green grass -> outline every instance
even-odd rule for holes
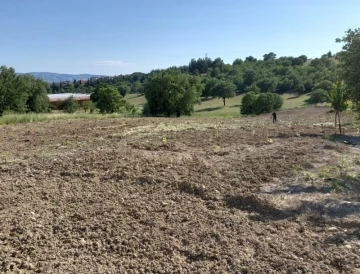
[[[79,119],[101,119],[125,117],[125,114],[108,114],[104,115],[96,113],[92,114],[82,112],[78,112],[73,114],[69,114],[56,111],[52,113],[40,114],[7,114],[0,118],[0,125],[14,124],[19,123],[26,123],[47,121],[56,120]],[[226,100],[226,105],[224,108],[222,99],[214,98],[207,100],[203,98],[202,104],[195,106],[195,110],[194,117],[239,117],[240,113],[240,106],[243,95],[239,95]],[[304,107],[304,102],[308,97],[308,95],[303,95],[296,97],[290,94],[283,94],[284,102],[283,110],[284,109]],[[131,94],[125,97],[129,102],[138,108],[141,113],[142,105],[147,101],[143,95]]]
[[[306,107],[305,102],[309,97],[309,95],[307,94],[299,96],[296,96],[292,94],[283,94],[282,96],[284,100],[284,104],[282,108],[283,109],[289,109],[293,108]]]
[[[129,94],[125,96],[125,99],[137,107],[142,107],[146,102],[145,96],[144,95],[134,94]]]
[[[195,106],[195,111],[194,116],[199,117],[238,117],[240,114],[240,106],[243,95],[239,95],[232,98],[226,100],[226,105],[224,108],[222,99],[214,98],[207,100],[206,101],[204,97],[201,104]],[[284,104],[282,109],[286,109],[302,107],[306,107],[304,101],[310,97],[307,95],[295,96],[291,94],[285,94],[281,96],[284,98]],[[138,107],[141,107],[146,101],[144,96],[134,95],[136,94],[132,94],[125,97],[128,101]]]
[[[0,118],[0,125],[4,125],[22,123],[40,122],[45,121],[59,120],[80,119],[100,119],[115,118],[124,117],[124,114],[104,114],[106,115],[100,114],[78,113],[70,114],[58,112],[53,113],[39,114],[7,114]]]

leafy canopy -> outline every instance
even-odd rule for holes
[[[169,117],[172,116],[190,115],[193,113],[195,104],[200,103],[200,97],[204,88],[199,77],[182,74],[178,69],[167,69],[169,70],[157,71],[151,75],[144,87],[147,104],[144,109],[147,115],[164,115]]]
[[[341,67],[341,76],[350,91],[350,95],[352,100],[359,101],[360,99],[360,28],[358,28],[353,30],[349,29],[341,39],[337,37],[336,42],[343,43],[342,51],[337,54],[340,61]]]
[[[212,89],[212,96],[220,98],[224,99],[223,100],[224,105],[225,107],[225,102],[226,98],[231,98],[235,96],[235,94],[236,86],[232,83],[231,82],[222,80],[222,81],[217,82],[213,88]]]
[[[245,94],[242,100],[241,109],[241,114],[245,115],[248,114],[254,114],[258,115],[263,113],[267,113],[281,109],[281,108],[283,104],[283,99],[280,95],[273,93],[257,93],[252,91]]]
[[[109,86],[100,85],[91,96],[91,99],[102,114],[109,113],[114,113],[118,112],[120,113],[128,111],[134,113],[136,108],[130,104],[123,99],[119,92],[115,87]]]

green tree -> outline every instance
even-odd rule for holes
[[[341,125],[340,112],[344,111],[349,107],[348,103],[349,95],[347,91],[343,82],[339,81],[333,86],[333,88],[328,94],[328,100],[335,112],[335,128],[338,120],[339,131],[341,135],[342,133],[342,129]]]
[[[274,92],[276,88],[278,80],[274,77],[271,78],[265,78],[258,80],[256,84],[260,88],[262,92]]]
[[[235,96],[236,86],[232,83],[228,81],[222,81],[224,80],[220,81],[213,87],[212,91],[212,95],[215,97],[222,98],[224,106],[225,106],[227,97],[228,98],[232,98]]]
[[[213,78],[207,77],[206,79],[205,77],[204,84],[205,84],[202,95],[204,97],[208,97],[213,95],[213,89],[219,81],[217,78]]]
[[[328,91],[323,89],[317,89],[313,91],[312,91],[310,95],[310,97],[307,101],[307,103],[311,104],[324,103],[328,101]]]
[[[259,115],[260,114],[265,113],[269,113],[275,110],[278,110],[282,107],[283,103],[283,99],[280,95],[273,93],[263,93],[259,94],[255,102],[254,106],[255,114]]]
[[[101,87],[98,91],[95,104],[96,106],[102,114],[109,113],[120,112],[121,108],[121,107],[125,105],[125,103],[117,89],[111,86],[107,86],[105,87]]]
[[[243,78],[244,84],[247,84],[245,85],[249,86],[254,83],[255,83],[256,79],[256,71],[252,69],[248,69],[250,70],[246,70],[243,74]]]
[[[318,89],[322,89],[328,91],[330,91],[333,87],[333,83],[331,81],[327,80],[324,80],[319,82],[314,85],[314,90]]]
[[[341,39],[337,37],[336,42],[343,43],[342,51],[337,54],[338,59],[339,58],[341,66],[341,76],[350,92],[351,99],[356,101],[360,101],[360,28],[358,28],[353,30],[349,29]]]
[[[254,105],[255,107],[255,102],[259,94],[253,91],[249,91],[251,92],[248,92],[243,96],[240,109],[241,114],[245,115],[248,114],[254,114],[255,112]]]
[[[82,109],[83,108],[86,114],[87,110],[90,110],[91,113],[91,110],[96,108],[94,103],[90,100],[87,100],[89,101],[85,101],[82,105]]]
[[[261,93],[249,92],[243,97],[241,109],[241,113],[244,114],[254,114],[258,115],[264,113],[268,113],[275,110],[275,111],[281,109],[281,108],[283,104],[283,99],[280,95],[273,93]]]
[[[297,58],[299,58],[303,60],[303,63],[306,63],[308,59],[306,55],[302,55]]]
[[[299,58],[293,58],[292,61],[292,65],[295,66],[302,66],[304,63],[303,59],[298,57]]]
[[[158,115],[173,116],[190,115],[193,113],[195,104],[200,103],[200,96],[203,90],[203,86],[199,77],[182,74],[179,70],[173,69],[166,70],[155,73],[150,77],[144,87],[147,103],[144,112],[149,115]]]
[[[131,93],[142,94],[144,93],[143,84],[141,82],[137,81],[133,83],[131,87]]]
[[[61,102],[59,107],[63,112],[70,113],[75,113],[80,107],[79,103],[75,100],[73,96],[70,96],[70,97],[66,99]]]
[[[41,113],[48,112],[49,110],[50,104],[48,96],[48,93],[50,90],[49,84],[39,79],[35,79],[33,76],[29,75],[20,75],[22,76],[18,76],[18,77],[23,79],[25,83],[27,96],[27,102],[26,100],[27,110],[29,111],[37,113]]]
[[[267,54],[264,54],[263,56],[263,60],[266,61],[271,60],[275,60],[276,58],[276,54],[272,52],[271,52]]]
[[[243,64],[243,60],[238,58],[234,60],[232,65],[235,66],[242,65]]]
[[[121,96],[124,97],[129,93],[131,89],[130,88],[126,83],[121,83],[117,88]]]
[[[257,59],[252,56],[249,56],[245,58],[245,62],[248,62],[253,63],[257,62]]]
[[[260,93],[261,91],[261,90],[255,83],[251,85],[246,87],[244,91],[247,93],[247,92],[251,92],[252,91],[256,93]]]
[[[8,68],[5,66],[1,66],[0,69],[0,116],[2,116],[5,110],[11,110],[15,111],[22,112],[26,111],[26,102],[27,98],[26,85],[26,81],[22,78],[16,77],[14,68]]]

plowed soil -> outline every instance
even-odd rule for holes
[[[253,118],[222,119],[192,118],[164,119],[160,118],[58,121],[2,126],[0,133],[0,273],[360,273],[360,207],[356,181],[359,150],[356,146],[327,140],[334,130],[330,123],[334,117],[325,107],[278,112],[279,124],[272,125],[269,115]],[[356,141],[356,131],[349,128],[346,133]]]

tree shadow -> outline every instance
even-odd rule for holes
[[[294,95],[291,97],[287,98],[287,100],[289,100],[296,99],[300,97],[300,95]]]
[[[286,138],[301,137],[319,138],[323,138],[324,136],[324,134],[306,133],[301,133],[300,135],[296,135],[293,133],[280,133],[277,135],[269,135],[269,138],[277,138],[284,139]]]
[[[356,220],[347,220],[330,218],[322,216],[309,216],[306,220],[311,226],[318,227],[322,227],[331,226],[335,228],[333,233],[329,233],[324,242],[328,244],[342,245],[349,241],[356,240],[356,241],[360,240],[360,221]],[[346,230],[346,234],[344,231],[338,231],[337,228],[342,228],[340,229]]]
[[[213,97],[203,97],[200,99],[201,101],[202,102],[208,101],[213,99]]]
[[[145,94],[140,93],[136,93],[138,94],[132,98],[135,98],[141,97]],[[135,94],[134,92],[133,94]],[[131,95],[131,94],[130,93],[130,95]]]
[[[246,211],[257,214],[257,215],[249,217],[259,220],[263,218],[269,220],[280,220],[289,218],[295,213],[291,210],[282,210],[277,208],[271,203],[265,199],[261,198],[254,194],[238,194],[233,196],[231,195],[227,197],[225,201],[227,206],[230,208],[234,208]]]
[[[241,106],[241,104],[237,104],[235,105],[229,107],[231,108],[240,108]]]
[[[328,137],[328,139],[331,141],[336,142],[340,142],[349,145],[359,145],[360,143],[360,136],[344,135],[337,134],[333,134]]]
[[[294,208],[286,209],[280,209],[274,204],[265,198],[261,198],[259,195],[251,194],[239,194],[228,196],[225,201],[227,206],[230,208],[234,208],[254,213],[257,213],[249,217],[253,220],[259,221],[278,220],[296,218],[304,214],[309,214],[325,216],[331,218],[341,218],[358,213],[360,212],[360,202],[341,201],[333,199],[329,199],[322,201],[302,201],[300,205]]]
[[[218,106],[220,107],[212,107],[198,110],[194,111],[196,112],[208,112],[218,110],[223,108],[223,106]]]
[[[282,189],[276,189],[272,191],[267,191],[264,193],[269,194],[280,194],[284,193],[291,194],[296,195],[294,194],[307,193],[307,194],[314,193],[324,193],[322,194],[330,193],[333,189],[333,187],[331,186],[324,186],[320,187],[314,186],[308,186],[304,187],[304,186],[299,184],[297,185],[291,185],[286,187]]]
[[[360,212],[360,203],[356,202],[346,201],[341,201],[333,199],[327,199],[321,202],[317,201],[303,201],[300,206],[295,210],[301,214],[305,212],[309,213],[313,213],[320,214],[324,216],[328,216],[334,218],[341,218],[358,213]]]

